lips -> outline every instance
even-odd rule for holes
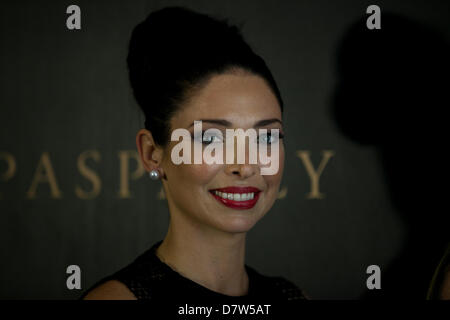
[[[228,187],[209,190],[213,197],[224,205],[230,208],[243,210],[250,209],[254,207],[259,198],[260,190],[254,187],[234,187]]]

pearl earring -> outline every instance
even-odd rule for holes
[[[154,180],[158,180],[159,178],[159,172],[156,170],[151,170],[149,173],[149,175],[150,179]]]

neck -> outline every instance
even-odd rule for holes
[[[157,256],[174,270],[183,276],[213,291],[223,294],[233,296],[239,296],[247,294],[248,290],[248,276],[245,269],[245,239],[246,233],[233,234],[214,230],[206,226],[197,224],[193,222],[187,222],[180,213],[179,215],[172,215],[170,222],[168,231],[162,243],[156,251]]]

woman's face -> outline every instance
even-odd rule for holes
[[[260,175],[260,164],[250,164],[248,156],[248,142],[246,138],[246,156],[245,163],[239,165],[236,160],[230,164],[226,163],[224,155],[224,164],[185,164],[175,165],[171,159],[172,148],[180,142],[172,140],[164,150],[160,167],[167,178],[163,180],[164,187],[170,210],[172,215],[182,214],[185,221],[191,221],[200,226],[231,233],[247,232],[255,223],[265,215],[272,206],[277,197],[282,175],[284,162],[284,146],[282,140],[277,143],[279,148],[279,169],[275,175]],[[280,137],[283,132],[280,106],[274,94],[263,78],[246,73],[234,74],[214,75],[204,87],[197,91],[171,119],[171,130],[185,127],[194,137],[194,126],[192,125],[195,120],[202,120],[202,130],[213,128],[221,130],[225,138],[225,129],[255,129],[259,136],[259,129],[279,129]],[[194,144],[201,144],[202,150],[207,146],[200,141],[193,140]],[[204,120],[219,120],[222,124],[208,122]],[[271,119],[261,126],[255,126],[262,121]]]

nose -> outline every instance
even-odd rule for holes
[[[244,153],[245,155],[245,159],[244,163],[239,163],[238,158],[238,148],[237,143],[233,145],[234,153],[234,159],[233,163],[227,164],[225,170],[227,174],[235,176],[241,179],[245,179],[251,177],[259,172],[259,164],[250,164],[250,160],[249,153],[250,152],[248,143],[245,145],[245,149]],[[228,148],[227,151],[231,151]]]
[[[248,178],[256,174],[256,172],[258,169],[257,165],[255,165],[244,163],[246,164],[231,164],[227,165],[226,172],[227,174],[235,176],[239,178],[244,179]]]

